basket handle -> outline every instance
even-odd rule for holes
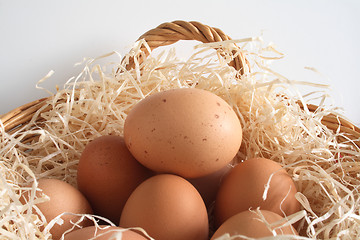
[[[210,27],[201,23],[194,21],[190,21],[190,22],[178,20],[179,21],[167,22],[162,24],[146,32],[137,39],[139,40],[144,39],[152,51],[157,48],[161,46],[169,45],[175,43],[180,40],[196,40],[204,43],[217,42],[228,40],[232,39],[228,36],[221,30],[217,28]],[[247,60],[242,52],[234,49],[233,53],[235,56],[233,60],[228,64],[238,70],[242,76],[250,69],[248,60]],[[144,45],[141,49],[145,55],[137,56],[140,62],[150,54]],[[133,68],[134,64],[133,59],[130,59],[127,68],[129,69]]]

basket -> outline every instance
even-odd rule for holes
[[[139,39],[144,39],[150,48],[143,48],[144,55],[137,56],[137,61],[141,61],[147,57],[155,48],[172,44],[180,40],[196,40],[205,43],[218,42],[231,40],[232,39],[219,29],[208,26],[198,22],[176,21],[161,24],[155,28],[148,31],[139,37]],[[45,104],[49,98],[42,98],[19,107],[1,116],[0,121],[3,131],[0,131],[1,134],[6,133],[15,138],[19,137],[16,134],[17,130],[23,126],[27,126],[28,129],[41,127],[44,121],[42,115],[53,108]],[[322,117],[321,121],[327,128],[335,132],[345,133],[338,138],[338,141],[344,144],[355,144],[359,153],[360,143],[360,128],[356,126],[341,116],[334,113]],[[248,74],[250,70],[249,63],[244,53],[239,49],[234,51],[235,58],[228,64],[233,67],[239,72],[239,76]],[[308,104],[304,106],[299,100],[298,104],[305,111],[316,112],[320,110],[319,106]],[[40,137],[36,133],[21,139],[20,141],[23,145],[36,140]],[[128,68],[132,68],[134,64],[134,59],[129,60]],[[221,49],[217,49],[221,54]],[[0,134],[0,142],[2,137]]]

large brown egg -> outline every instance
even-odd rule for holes
[[[144,240],[148,239],[139,234],[134,232],[130,230],[126,230],[122,228],[113,226],[100,225],[99,228],[95,227],[96,226],[91,226],[76,230],[64,235],[64,240],[86,240],[94,238],[94,239],[99,240],[115,240],[117,235],[117,234],[121,233],[122,240]]]
[[[238,152],[242,138],[242,129],[238,117],[228,103],[216,95],[208,91],[192,88],[183,88],[164,91],[148,96],[133,107],[126,118],[124,129],[124,136],[127,147],[137,160],[147,167],[157,172],[176,174],[186,178],[194,178],[204,176],[220,169],[230,162]]]
[[[270,229],[274,231],[278,235],[293,235],[297,236],[299,234],[297,232],[291,225],[283,226],[283,224],[278,224],[269,229],[267,224],[273,224],[283,219],[280,215],[266,210],[260,210],[261,216],[254,212],[249,211],[245,211],[237,214],[226,220],[216,231],[210,240],[215,240],[220,237],[226,234],[233,239],[239,240],[251,238],[261,238],[265,237],[274,236],[274,234]],[[243,238],[237,235],[242,235],[249,238]],[[261,218],[264,217],[265,221]]]
[[[238,213],[250,209],[255,209],[259,206],[261,210],[268,210],[276,213],[282,216],[286,215],[290,215],[300,210],[300,203],[296,200],[295,195],[297,191],[296,187],[291,177],[277,162],[263,158],[254,158],[245,161],[235,166],[223,180],[217,194],[215,205],[215,211],[216,221],[218,225],[222,224],[225,220]],[[270,176],[272,176],[265,201],[263,195]]]
[[[92,210],[89,203],[83,195],[76,188],[65,182],[60,180],[54,179],[40,179],[38,182],[38,188],[42,191],[37,191],[36,195],[40,197],[43,193],[51,199],[48,201],[37,204],[36,205],[46,218],[47,224],[52,220],[59,215],[64,213],[85,214],[92,214]],[[80,218],[80,216],[73,215],[69,214],[65,214],[60,218],[64,221],[62,225],[56,224],[49,230],[52,235],[52,239],[56,240],[61,238],[62,234],[73,226],[73,223],[77,222]],[[79,226],[88,226],[92,224],[92,222],[88,220],[85,220],[81,222],[80,221]],[[29,194],[27,193],[23,195],[22,201],[25,203],[29,200]]]
[[[93,209],[95,214],[105,217],[116,223],[119,221],[122,209],[127,199],[135,188],[143,181],[151,175],[150,171],[141,165],[131,154],[126,147],[123,138],[119,136],[112,136],[102,136],[95,139],[88,144],[83,151],[79,162],[77,180],[79,190],[84,194],[89,201]]]
[[[128,228],[131,227],[142,227],[152,237],[157,240],[207,240],[209,231],[208,218],[206,207],[200,195],[194,187],[187,181],[183,178],[175,175],[167,174],[161,174],[150,178],[145,181],[136,188],[127,201],[122,213],[119,226]]]

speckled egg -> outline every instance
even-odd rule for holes
[[[209,232],[208,217],[205,205],[200,195],[192,185],[182,177],[170,174],[160,174],[148,179],[138,186],[131,195],[125,205],[121,217],[119,226],[124,228],[135,227],[142,227],[152,237],[157,240],[207,240]]]
[[[282,225],[285,223],[275,225],[270,228],[266,224],[273,224],[283,219],[280,215],[266,210],[260,210],[260,213],[249,211],[248,210],[239,213],[226,220],[216,231],[210,240],[215,240],[226,234],[233,239],[240,240],[244,240],[248,238],[239,237],[242,235],[249,238],[261,238],[265,237],[274,236],[274,234],[270,229],[275,231],[276,235],[290,235],[297,236],[298,234],[296,230],[290,225]]]
[[[124,129],[124,137],[127,147],[137,160],[147,167],[159,173],[170,173],[179,175],[186,178],[194,178],[204,176],[214,172],[222,168],[231,161],[238,152],[242,139],[242,130],[240,122],[235,112],[227,102],[215,94],[205,90],[193,88],[179,88],[156,93],[145,98],[135,105],[130,111],[126,119]]]
[[[65,213],[84,214],[92,214],[93,212],[89,203],[82,193],[75,188],[71,185],[63,181],[56,179],[48,179],[44,178],[38,180],[38,187],[40,190],[36,192],[36,195],[40,197],[43,193],[51,199],[45,202],[35,204],[45,217],[47,222],[48,223],[55,218],[61,214]],[[73,226],[73,223],[77,222],[81,218],[79,216],[68,214],[60,216],[64,221],[62,225],[56,224],[49,230],[52,235],[52,239],[56,240],[61,238],[62,234]],[[78,223],[78,226],[83,227],[92,225],[91,221],[85,219],[85,220]],[[24,203],[28,202],[30,196],[28,192],[23,195],[22,200]]]
[[[78,167],[77,181],[79,190],[83,193],[90,203],[93,209],[95,214],[105,217],[116,223],[119,221],[122,209],[124,205],[131,193],[141,182],[150,177],[152,173],[138,162],[131,154],[128,150],[122,137],[108,135],[96,138],[87,145],[81,155]]]
[[[291,177],[279,163],[265,158],[253,158],[245,161],[235,166],[223,180],[217,194],[215,205],[215,211],[216,221],[218,225],[222,224],[225,220],[238,213],[250,209],[255,209],[259,206],[261,210],[268,210],[276,213],[282,216],[286,215],[290,215],[300,210],[301,204],[294,198],[297,191],[295,184]],[[264,193],[270,177],[271,180],[265,196]]]
[[[86,240],[94,238],[94,239],[99,240],[115,240],[117,236],[121,234],[122,240],[146,240],[149,238],[146,238],[139,234],[130,230],[127,230],[119,227],[113,226],[100,225],[99,228],[95,227],[96,226],[91,226],[76,230],[64,235],[64,240]]]

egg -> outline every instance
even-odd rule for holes
[[[105,217],[115,223],[118,223],[124,204],[131,193],[141,182],[150,177],[152,173],[138,162],[131,154],[126,147],[123,137],[119,136],[106,135],[96,138],[88,144],[83,151],[80,158],[77,171],[77,183],[79,189],[89,201],[93,209],[95,214]]]
[[[266,210],[261,210],[260,212],[262,216],[260,216],[256,213],[248,210],[239,213],[233,216],[228,219],[219,227],[211,238],[211,240],[215,240],[224,235],[224,234],[228,234],[231,239],[235,239],[239,240],[248,238],[234,237],[238,235],[242,235],[246,237],[255,238],[261,238],[265,237],[274,236],[274,235],[269,229],[266,223],[273,224],[283,219],[280,215]],[[291,225],[283,226],[283,223],[272,226],[272,230],[274,230],[277,235],[293,235],[297,236],[299,234],[297,232]],[[264,217],[265,221],[261,218]]]
[[[124,228],[135,227],[142,227],[152,237],[157,240],[204,240],[208,239],[209,230],[207,210],[203,201],[197,190],[186,180],[182,177],[170,174],[159,174],[148,179],[139,185],[130,196],[124,207],[119,226]]]
[[[63,213],[88,214],[92,214],[93,213],[90,205],[86,198],[76,188],[69,184],[63,181],[56,179],[38,179],[38,188],[42,191],[37,191],[36,194],[39,198],[43,193],[51,199],[48,201],[36,204],[36,205],[46,218],[47,223],[59,215]],[[63,233],[68,229],[72,228],[73,224],[79,220],[80,216],[65,214],[61,217],[64,221],[63,225],[56,224],[49,230],[52,235],[52,239],[60,239]],[[93,223],[88,220],[84,220],[79,223],[79,227],[89,226]],[[23,203],[28,202],[29,198],[29,191],[22,196]]]
[[[186,178],[194,178],[204,176],[220,169],[230,162],[238,152],[242,138],[242,130],[240,122],[236,114],[228,103],[215,94],[205,90],[193,88],[180,88],[159,92],[151,95],[142,100],[131,109],[125,121],[124,130],[124,136],[127,147],[137,160],[147,167],[157,172],[176,174]]]
[[[112,226],[100,225],[99,228],[95,227],[96,226],[91,226],[76,230],[64,235],[64,240],[87,240],[96,237],[96,240],[115,240],[114,236],[118,236],[116,235],[121,232],[122,240],[144,240],[148,239],[139,234],[134,232],[130,230],[126,230],[120,227]]]
[[[207,208],[211,207],[215,200],[217,192],[220,186],[222,180],[226,175],[232,168],[233,167],[229,164],[215,172],[202,177],[187,179],[198,191],[202,197],[204,201]]]
[[[235,166],[223,180],[217,194],[215,205],[215,218],[218,225],[222,224],[225,220],[238,213],[250,209],[255,209],[258,207],[263,210],[268,210],[276,213],[282,216],[287,215],[287,216],[299,211],[301,206],[295,197],[297,190],[294,182],[289,174],[283,169],[279,163],[265,158],[255,158],[244,161]],[[263,198],[265,187],[271,175],[272,176],[265,201]]]

